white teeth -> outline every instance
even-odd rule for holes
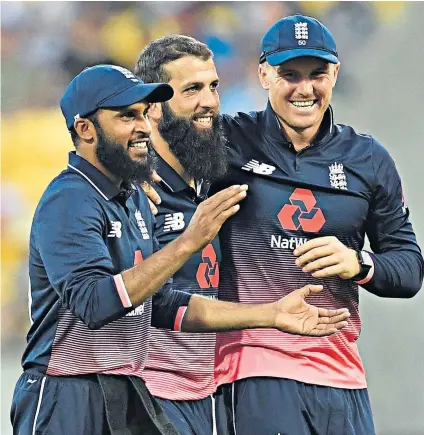
[[[311,100],[313,101],[291,101],[292,104],[296,107],[311,107],[315,102],[315,100]]]
[[[133,143],[132,142],[131,147],[138,148],[143,148],[148,144],[145,142],[141,142],[137,143]]]
[[[206,124],[211,122],[212,117],[203,117],[201,118],[197,118],[196,121],[202,123]]]

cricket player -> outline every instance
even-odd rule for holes
[[[177,35],[159,39],[148,45],[140,54],[135,73],[146,82],[167,81],[174,91],[174,97],[165,103],[152,104],[149,110],[149,117],[152,127],[152,143],[158,158],[157,170],[162,180],[155,188],[161,199],[157,207],[155,234],[161,246],[165,246],[181,234],[192,218],[198,205],[207,198],[210,182],[223,176],[227,169],[227,145],[219,112],[218,78],[212,58],[212,53],[206,45],[191,38]],[[143,376],[150,391],[160,402],[166,413],[181,435],[212,435],[214,426],[213,399],[212,395],[216,389],[214,375],[215,334],[178,333],[152,327],[150,349]],[[209,245],[192,256],[173,277],[173,288],[217,299],[221,262],[219,238],[215,237]]]

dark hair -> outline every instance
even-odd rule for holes
[[[135,67],[135,75],[139,77],[146,83],[169,82],[171,78],[164,68],[166,64],[186,56],[193,56],[201,59],[205,61],[213,57],[212,51],[203,43],[190,36],[180,35],[171,35],[156,40],[147,45],[141,52]]]
[[[78,134],[73,127],[69,130],[75,149],[76,148],[78,148],[80,138]],[[96,111],[82,118],[87,119],[91,121],[96,127],[99,125],[98,120],[98,110],[96,110]]]

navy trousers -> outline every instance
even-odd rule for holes
[[[220,386],[216,394],[216,419],[218,431],[218,435],[375,435],[373,420],[368,393],[366,389],[343,389],[307,384],[293,380],[265,377],[256,377],[239,380],[233,383]]]

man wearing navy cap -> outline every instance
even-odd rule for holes
[[[423,261],[403,198],[400,179],[392,159],[384,148],[371,136],[359,134],[351,127],[334,124],[330,102],[340,66],[335,42],[329,30],[313,18],[296,15],[279,20],[265,35],[262,42],[259,70],[260,83],[269,93],[269,103],[265,111],[238,114],[235,118],[224,115],[224,127],[229,143],[230,167],[223,181],[212,186],[214,191],[236,182],[249,184],[249,193],[238,213],[220,229],[221,251],[219,298],[232,302],[255,303],[276,300],[296,286],[314,278],[330,291],[314,296],[314,303],[336,308],[347,305],[352,313],[348,327],[331,337],[318,338],[298,337],[270,329],[219,333],[217,339],[215,379],[220,386],[216,395],[218,434],[287,435],[329,434],[366,435],[375,433],[363,366],[356,343],[360,330],[358,303],[358,284],[380,297],[410,298],[422,287]],[[181,70],[168,68],[166,78],[174,85],[183,76],[196,76],[196,66],[184,64]],[[196,81],[187,79],[187,83],[198,88],[185,90],[181,83],[181,92],[206,92]],[[370,239],[372,252],[363,251],[365,234]],[[203,74],[211,68],[205,64],[198,70]]]
[[[211,300],[172,289],[170,278],[194,253],[208,245],[226,219],[238,212],[240,202],[246,195],[247,186],[235,185],[206,200],[198,208],[184,234],[160,251],[153,233],[154,220],[145,195],[134,184],[149,179],[152,167],[150,140],[151,127],[147,115],[150,103],[167,101],[173,94],[172,88],[165,83],[145,84],[126,69],[111,65],[100,65],[83,70],[70,84],[61,99],[61,107],[77,151],[70,153],[68,167],[49,184],[37,207],[31,229],[29,258],[31,327],[27,337],[28,342],[22,361],[24,372],[17,382],[12,403],[11,418],[15,434],[88,435],[123,434],[178,434],[161,409],[141,379],[149,344],[149,325],[176,330],[200,332],[261,327],[275,327],[294,334],[327,335],[347,326],[348,310],[326,310],[306,304],[303,297],[321,290],[323,286],[307,286],[274,303],[247,306]]]
[[[329,30],[315,19],[300,14],[280,19],[263,37],[259,65],[259,79],[269,98],[266,110],[224,118],[224,125],[230,146],[230,167],[224,182],[214,187],[214,191],[236,181],[249,184],[249,195],[238,212],[220,231],[222,258],[219,299],[253,304],[282,297],[291,287],[315,278],[317,283],[322,283],[328,291],[314,297],[314,303],[335,308],[347,306],[352,314],[348,327],[332,336],[315,339],[299,337],[271,330],[218,333],[215,376],[219,386],[216,398],[220,433],[259,435],[371,435],[375,433],[363,365],[356,344],[360,331],[358,284],[379,297],[410,298],[421,289],[423,274],[423,259],[404,204],[400,178],[389,154],[373,137],[357,133],[352,127],[334,124],[330,102],[340,66],[335,42]],[[369,238],[372,252],[363,251],[365,235]]]

